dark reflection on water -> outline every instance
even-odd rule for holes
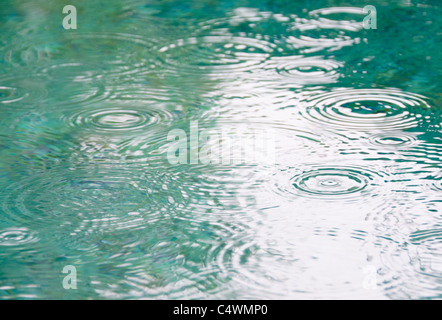
[[[261,298],[440,298],[442,293],[441,145],[440,44],[441,5],[433,1],[371,1],[378,11],[378,30],[363,29],[363,2],[350,6],[344,1],[192,1],[185,4],[177,1],[99,1],[78,4],[78,30],[62,29],[62,6],[55,1],[7,1],[0,4],[0,247],[0,299],[31,298],[197,298]],[[184,133],[189,158],[208,147],[232,148],[244,151],[215,162],[171,163],[171,131]],[[78,270],[78,290],[64,290],[62,269],[69,264]],[[202,146],[192,147],[192,129],[196,122],[201,132],[220,133],[221,140],[205,140]]]

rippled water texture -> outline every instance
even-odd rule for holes
[[[369,3],[377,8],[377,30],[363,29],[365,1],[320,0],[316,1],[171,1],[77,1],[78,30],[65,30],[62,26],[62,4],[54,0],[5,0],[0,6],[0,299],[141,299],[259,299],[326,298],[427,299],[442,298],[442,214],[441,39],[442,7],[438,0],[374,0]],[[201,143],[205,146],[259,146],[216,162],[170,162],[171,131],[190,136],[189,155],[192,148],[191,131],[196,131],[227,132],[230,136]],[[77,268],[78,290],[63,290],[63,267]]]

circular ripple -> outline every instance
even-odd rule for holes
[[[146,107],[144,108],[131,108],[122,106],[121,108],[104,108],[93,110],[87,109],[81,112],[72,115],[64,120],[72,127],[81,127],[90,130],[108,132],[137,132],[151,128],[154,128],[159,125],[168,125],[178,114],[165,110]]]
[[[111,232],[123,229],[136,229],[148,227],[149,223],[159,218],[164,212],[171,213],[178,208],[184,206],[190,197],[185,177],[169,171],[161,172],[122,167],[117,166],[113,168],[97,170],[93,167],[84,166],[75,168],[62,170],[53,170],[45,174],[36,175],[32,178],[9,185],[2,193],[2,208],[6,220],[16,223],[31,223],[36,226],[42,226],[48,229],[57,228],[57,235],[67,234],[76,235],[82,237],[94,232],[100,233]]]
[[[14,110],[21,109],[30,109],[35,107],[41,100],[43,98],[47,96],[47,90],[45,84],[44,79],[36,77],[18,75],[16,76],[0,78],[0,105],[3,110],[6,108],[10,108]]]
[[[30,243],[35,242],[38,240],[34,232],[32,232],[26,228],[9,228],[0,230],[0,246],[19,246]]]
[[[364,176],[360,176],[357,172],[346,170],[342,173],[341,170],[321,169],[316,170],[318,171],[308,172],[301,176],[294,179],[293,184],[294,187],[306,193],[318,195],[340,195],[358,192],[366,188],[368,182]]]
[[[366,15],[363,8],[357,7],[331,7],[319,9],[309,12],[310,15],[317,18],[321,18],[322,21],[327,22],[336,22],[340,21],[342,23],[356,23],[355,19],[360,21],[364,14]],[[355,18],[350,20],[346,19],[339,20],[333,19],[327,19],[323,17],[328,15],[333,15],[334,17],[338,17]],[[360,22],[359,25],[361,28]]]
[[[303,173],[302,175],[298,176],[293,179],[293,186],[302,192],[315,195],[335,196],[352,194],[364,190],[368,185],[372,175],[359,171],[346,168],[333,169],[325,168],[317,168],[316,170]]]
[[[297,77],[302,76],[310,76],[315,77],[319,75],[324,75],[325,73],[329,73],[334,70],[340,66],[340,64],[332,60],[328,60],[317,58],[309,58],[289,57],[285,57],[282,59],[277,59],[281,62],[277,68],[276,67],[277,72],[284,75]]]
[[[106,101],[109,99],[110,93],[103,85],[102,83],[77,82],[61,80],[59,81],[54,80],[53,82],[48,83],[49,97],[43,102],[50,108],[55,108],[58,110],[62,107],[76,106],[76,108],[83,107],[96,103]]]
[[[158,52],[162,55],[164,60],[173,65],[177,72],[198,73],[211,72],[223,74],[250,70],[258,67],[264,60],[268,58],[275,46],[266,41],[252,38],[242,37],[238,37],[227,35],[210,35],[180,40],[174,43],[158,48]]]
[[[21,109],[32,109],[44,104],[47,109],[53,108],[58,110],[62,106],[77,105],[84,105],[106,99],[109,94],[101,81],[89,81],[87,73],[68,76],[62,72],[60,76],[47,76],[43,74],[36,76],[25,76],[23,72],[16,76],[0,78],[0,104],[2,108]]]
[[[108,168],[102,167],[80,167],[70,170],[56,170],[10,185],[2,197],[2,208],[8,221],[25,221],[41,227],[50,232],[52,241],[72,258],[76,257],[92,261],[101,270],[108,270],[97,275],[92,285],[101,296],[148,297],[170,297],[177,298],[190,297],[201,298],[210,290],[211,294],[220,294],[228,288],[226,274],[220,274],[213,251],[223,246],[236,247],[235,243],[248,229],[237,212],[217,214],[223,196],[229,199],[233,196],[226,193],[222,195],[219,186],[212,182],[204,184],[198,169],[157,168],[138,170],[124,166]],[[114,287],[107,287],[111,276]],[[128,276],[123,282],[121,272]]]
[[[309,225],[295,225],[289,221],[273,221],[268,219],[261,224],[254,225],[255,232],[260,227],[260,236],[239,238],[233,243],[227,243],[212,252],[217,256],[216,261],[219,265],[221,274],[225,274],[232,279],[229,284],[235,287],[236,292],[249,299],[259,299],[263,297],[282,298],[310,297],[315,298],[340,297],[345,298],[360,293],[362,282],[357,273],[350,273],[342,276],[342,269],[353,270],[355,264],[361,263],[353,256],[349,258],[347,249],[353,250],[346,246],[347,237],[341,240],[336,239],[343,236],[338,227],[334,235],[330,234],[333,230],[327,230],[325,235],[318,234],[314,231],[320,229],[316,220],[316,228],[309,229]],[[318,265],[318,261],[333,261],[334,267]],[[348,262],[353,259],[351,267]]]
[[[348,8],[343,8],[346,14],[345,18],[339,21],[325,18],[322,16],[329,13],[324,11],[312,11],[310,14],[311,18],[302,18],[293,14],[287,15],[269,12],[262,12],[258,10],[249,8],[238,8],[233,11],[231,16],[224,18],[209,20],[200,24],[200,30],[210,30],[221,33],[228,29],[232,34],[246,35],[251,38],[264,39],[271,41],[275,46],[278,53],[292,52],[307,54],[324,50],[337,50],[343,47],[359,43],[361,39],[352,37],[354,33],[362,29],[361,17],[362,9],[349,11]],[[348,18],[348,14],[353,14]],[[354,18],[359,21],[350,18]]]
[[[26,41],[21,41],[15,43],[14,47],[8,47],[4,48],[0,57],[4,65],[12,67],[19,67],[32,66],[40,63],[45,60],[50,60],[53,54],[57,52],[61,48],[61,43],[53,42],[47,39],[41,39],[41,43],[38,39],[26,39]]]
[[[17,88],[7,87],[0,86],[0,103],[4,104],[19,101],[24,98],[26,94],[22,93],[20,93],[21,90]]]
[[[66,37],[60,37],[56,39],[50,39],[41,37],[34,39],[26,39],[21,45],[5,49],[4,62],[7,66],[17,67],[18,66],[35,66],[33,65],[46,66],[39,71],[46,73],[52,73],[59,70],[60,76],[72,76],[75,72],[79,72],[78,76],[82,79],[89,78],[93,75],[95,76],[124,75],[138,73],[141,71],[147,62],[148,53],[152,43],[146,41],[141,37],[136,35],[121,33],[95,32],[86,33],[80,32],[66,34]],[[71,59],[73,52],[78,61]],[[83,64],[82,61],[87,61],[87,64]],[[61,73],[68,71],[65,75]],[[112,67],[105,67],[108,65]]]
[[[104,130],[136,130],[143,126],[148,125],[148,119],[146,115],[141,114],[137,111],[125,110],[110,110],[96,113],[85,119],[77,118],[77,122],[83,122],[87,125],[89,123],[95,127]],[[151,121],[154,118],[150,118]]]
[[[418,246],[417,251],[419,259],[419,269],[420,276],[425,277],[427,282],[426,287],[433,289],[433,296],[435,296],[439,293],[440,286],[434,284],[434,279],[436,278],[442,281],[442,229],[431,229],[429,230],[423,230],[415,232],[410,235],[410,242],[413,244]]]
[[[339,76],[337,69],[343,65],[331,59],[324,59],[320,57],[315,57],[307,58],[300,56],[289,56],[287,57],[275,57],[269,60],[266,67],[269,67],[276,71],[281,76],[288,78],[293,82],[298,82],[302,84],[330,83],[336,81]]]
[[[380,174],[364,168],[349,166],[324,166],[316,165],[304,170],[300,169],[292,169],[284,170],[283,177],[279,171],[278,178],[276,182],[276,188],[275,192],[287,198],[287,195],[296,196],[312,197],[319,199],[342,199],[359,197],[362,194],[369,193],[372,188],[380,184]]]
[[[304,103],[304,109],[300,112],[303,117],[322,126],[323,125],[339,129],[352,129],[365,131],[384,130],[399,130],[413,128],[419,126],[431,112],[431,107],[427,103],[422,96],[391,89],[355,89],[351,90],[345,89],[322,94],[308,98]]]
[[[298,18],[293,22],[291,24],[289,31],[292,35],[288,36],[284,41],[288,49],[297,50],[303,54],[309,54],[322,51],[335,51],[341,49],[342,47],[355,45],[361,43],[361,38],[357,37],[354,37],[354,34],[362,30],[362,23],[351,20],[333,20],[318,16],[318,12],[312,11],[311,15],[313,19]]]
[[[382,247],[381,255],[383,264],[382,269],[382,285],[388,297],[394,299],[437,299],[440,295],[442,275],[442,257],[441,253],[442,247],[442,230],[438,228],[433,229],[426,229],[412,232],[408,235],[398,230],[386,238],[380,240]]]
[[[394,133],[390,134],[382,134],[374,135],[369,138],[369,141],[372,145],[384,147],[390,147],[395,148],[399,147],[408,146],[415,144],[417,140],[415,136],[409,135],[405,133]]]
[[[101,71],[95,66],[86,64],[84,63],[77,62],[73,63],[63,63],[51,65],[43,68],[38,72],[45,75],[51,79],[60,80],[60,78],[66,80],[78,82],[85,81],[91,81],[97,78],[100,78]]]
[[[134,111],[114,110],[100,113],[95,115],[93,120],[96,126],[105,129],[117,130],[118,129],[135,129],[140,126],[141,126],[147,121],[145,116]]]
[[[219,222],[201,221],[178,215],[174,217],[166,216],[151,223],[148,232],[138,233],[138,242],[136,247],[132,248],[130,252],[126,252],[124,257],[116,257],[112,260],[121,260],[125,267],[125,272],[134,275],[122,281],[120,277],[116,274],[114,285],[111,289],[105,284],[95,282],[94,286],[100,294],[109,297],[115,296],[127,298],[145,298],[166,297],[175,299],[190,298],[198,299],[206,296],[208,291],[214,296],[225,294],[232,289],[228,286],[228,275],[220,273],[214,253],[222,246],[227,244],[231,247],[235,247],[235,234],[242,230],[236,225],[223,224]],[[108,260],[110,274],[119,269],[113,266],[117,263]],[[136,258],[141,254],[143,255],[143,259]],[[126,233],[121,237],[129,237]],[[135,259],[128,259],[131,255]]]

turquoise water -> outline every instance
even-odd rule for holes
[[[356,1],[260,1],[148,1],[77,1],[77,30],[63,29],[63,4],[54,0],[2,0],[0,10],[0,299],[261,299],[328,298],[423,299],[442,298],[442,215],[441,40],[442,6],[438,0]],[[221,154],[230,146],[241,153],[224,155],[224,162],[191,158],[206,146],[218,146]],[[377,8],[377,29],[364,29],[362,7],[369,4]],[[64,289],[64,267],[73,265],[77,272],[77,289]],[[219,140],[191,138],[197,124],[197,132],[227,133]],[[185,133],[184,150],[173,152],[172,132]],[[170,161],[185,152],[183,161]]]

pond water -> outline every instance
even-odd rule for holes
[[[63,28],[63,4],[54,0],[3,0],[0,5],[0,295],[0,299],[291,299],[301,298],[422,299],[442,298],[442,148],[441,41],[442,6],[439,0],[370,0],[376,11],[376,29],[364,26],[366,1],[321,0],[317,1],[248,0],[222,1],[128,0],[75,1],[77,29]],[[76,290],[64,288],[66,276],[76,276]],[[67,265],[75,268],[76,273],[63,273]]]

